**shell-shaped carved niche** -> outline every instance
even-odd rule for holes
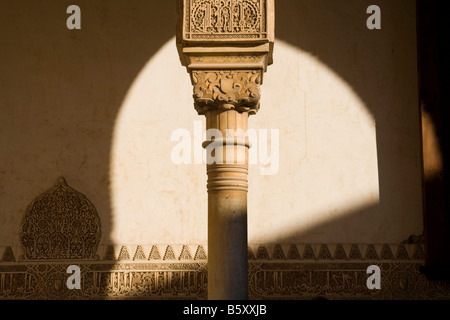
[[[94,206],[84,195],[70,187],[61,176],[52,188],[42,194],[33,202],[29,205],[24,216],[21,229],[20,239],[24,252],[24,259],[30,260],[88,259],[95,259],[97,250],[101,235],[100,219]]]

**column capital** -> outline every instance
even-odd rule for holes
[[[249,115],[254,114],[258,111],[260,102],[260,87],[262,72],[259,70],[192,70],[191,74],[194,85],[194,107],[200,115],[206,114],[206,112],[215,110],[219,111],[235,110],[239,112],[248,112]]]
[[[194,87],[194,106],[200,115],[210,111],[219,111],[234,110],[254,114],[259,110],[260,89],[267,66],[272,64],[274,36],[274,0],[228,0],[224,1],[210,0],[177,0],[177,33],[176,42],[181,64],[186,67]]]

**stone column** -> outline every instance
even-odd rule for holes
[[[207,150],[208,198],[208,299],[247,299],[248,295],[247,191],[248,157],[249,142],[246,133],[248,126],[248,117],[258,111],[260,103],[260,88],[267,65],[272,64],[273,38],[273,0],[232,0],[224,2],[209,0],[178,0],[177,46],[182,64],[187,67],[194,89],[194,106],[199,115],[206,115],[207,140],[202,145]]]
[[[207,149],[208,199],[208,295],[210,299],[247,299],[247,246],[247,195],[248,151],[249,143],[246,135],[249,113],[255,113],[259,104],[259,83],[260,75],[257,71],[228,70],[212,72],[194,72],[195,85],[194,90],[195,105],[198,112],[206,115],[207,140],[202,145]],[[213,103],[206,96],[216,96]]]

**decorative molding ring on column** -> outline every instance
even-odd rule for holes
[[[248,182],[247,178],[248,172],[248,165],[216,164],[207,166],[207,171],[208,177],[207,186],[208,192],[225,190],[248,191]]]

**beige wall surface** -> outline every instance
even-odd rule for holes
[[[204,118],[193,109],[192,88],[187,71],[180,65],[175,46],[175,4],[170,1],[66,1],[2,1],[0,13],[0,161],[0,246],[18,246],[21,221],[28,205],[40,194],[50,188],[63,175],[70,186],[86,195],[96,207],[102,223],[102,244],[183,244],[206,243],[207,228],[206,164],[175,164],[170,156],[177,143],[170,138],[176,129],[186,129],[191,135],[192,153],[201,140],[194,134],[200,120],[204,128]],[[248,203],[249,241],[255,243],[317,242],[396,243],[422,231],[422,212],[415,20],[415,3],[409,0],[377,1],[381,9],[381,30],[368,30],[366,25],[368,1],[350,0],[341,1],[279,0],[276,4],[276,35],[273,63],[263,77],[261,109],[248,123],[252,129],[278,130],[278,152],[279,165],[275,166],[276,157],[272,155],[274,174],[262,175],[262,161],[250,166]],[[71,3],[81,7],[82,30],[68,30],[66,9]]]

